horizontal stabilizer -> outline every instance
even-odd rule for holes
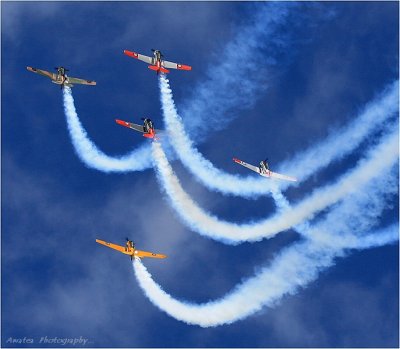
[[[169,70],[164,68],[165,67],[158,67],[154,65],[150,65],[147,67],[151,70],[158,72],[160,71],[164,73],[168,73],[170,72]]]
[[[155,138],[155,134],[153,133],[144,133],[143,136],[147,138],[151,139]]]

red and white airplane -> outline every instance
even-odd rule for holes
[[[143,122],[143,126],[136,124],[117,119],[114,121],[119,124],[123,126],[127,127],[142,133],[144,137],[152,139],[157,139],[156,134],[157,133],[162,131],[154,129],[153,122],[148,118],[142,118]]]
[[[167,69],[172,69],[185,70],[189,71],[193,68],[190,66],[176,63],[167,61],[162,59],[163,55],[162,55],[161,51],[152,49],[153,53],[153,57],[146,56],[132,51],[124,50],[124,54],[128,56],[145,62],[149,64],[148,68],[154,71],[156,71],[158,75],[161,71],[163,73],[167,73],[171,72]]]
[[[264,177],[270,178],[270,177],[279,179],[284,180],[296,182],[297,180],[296,178],[289,176],[288,176],[273,172],[269,169],[269,166],[267,160],[265,160],[261,161],[259,166],[258,167],[253,165],[251,165],[243,161],[233,157],[233,161],[253,171],[258,173],[259,174]]]

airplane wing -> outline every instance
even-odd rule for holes
[[[166,68],[182,70],[186,70],[189,71],[193,68],[190,66],[181,64],[167,61],[163,60],[162,63],[162,65]]]
[[[28,66],[27,69],[29,71],[45,76],[55,81],[57,74],[53,73],[43,70],[35,68]]]
[[[116,122],[121,125],[135,130],[142,133],[145,133],[144,127],[141,125],[136,124],[123,121],[123,120],[116,119]]]
[[[168,256],[161,254],[153,253],[144,251],[136,250],[135,249],[134,255],[135,257],[142,258],[148,257],[151,258],[165,258]]]
[[[259,174],[260,174],[259,169],[259,167],[252,165],[249,164],[243,161],[236,158],[233,158],[233,161],[245,167],[246,167],[251,170],[258,173]]]
[[[143,61],[149,64],[154,64],[154,59],[151,57],[140,54],[132,51],[124,50],[124,54],[125,54],[130,57]]]
[[[265,173],[260,173],[259,168],[259,167],[254,166],[247,163],[241,160],[234,158],[233,160],[237,163],[252,170],[257,173],[264,177],[268,177],[266,178],[272,177],[278,179],[296,182],[298,180],[295,178],[290,176],[284,175],[277,173],[273,172],[269,170],[268,173],[264,174]]]
[[[111,248],[120,252],[126,254],[126,252],[125,247],[115,244],[111,243],[98,239],[96,239],[96,242],[105,246]]]
[[[96,85],[96,82],[94,81],[77,78],[67,76],[67,83],[74,84],[93,85],[91,86]]]
[[[270,171],[270,177],[271,177],[283,180],[291,181],[296,182],[297,180],[296,178],[289,176],[284,175]]]

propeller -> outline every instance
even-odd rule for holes
[[[135,245],[134,242],[127,237],[126,238],[127,243],[128,242],[132,242],[133,245]]]
[[[62,67],[55,67],[54,69],[58,71],[59,69],[63,69],[65,72],[69,71],[69,69]]]
[[[160,50],[151,49],[152,52],[159,52],[160,56],[160,57],[164,57],[164,56],[161,52]]]

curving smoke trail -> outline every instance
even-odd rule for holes
[[[313,174],[327,166],[333,161],[343,158],[357,148],[366,137],[384,126],[396,113],[398,109],[398,80],[384,89],[380,95],[366,106],[357,118],[347,126],[331,134],[327,139],[298,155],[287,163],[278,166],[278,172],[289,173],[303,181]],[[227,173],[217,168],[199,152],[185,130],[181,119],[175,106],[171,89],[167,78],[161,74],[159,81],[161,102],[165,124],[170,136],[170,142],[183,165],[204,185],[210,189],[226,194],[231,194],[244,197],[255,197],[269,193],[278,186],[283,190],[292,184],[285,182],[267,181],[263,178],[251,176],[244,177]]]
[[[205,327],[230,323],[245,318],[265,306],[271,306],[285,294],[292,294],[317,278],[320,271],[334,264],[334,258],[346,255],[347,249],[362,249],[385,245],[398,240],[398,225],[393,225],[384,230],[363,236],[362,232],[372,230],[386,204],[397,190],[397,176],[393,168],[398,156],[398,135],[394,133],[387,137],[353,170],[344,175],[339,181],[316,191],[310,196],[291,208],[281,192],[287,184],[268,182],[261,178],[233,176],[217,169],[199,153],[188,136],[174,105],[168,81],[161,75],[160,80],[161,97],[165,122],[175,149],[185,166],[209,188],[225,193],[249,197],[271,193],[281,210],[280,214],[264,221],[265,226],[254,226],[261,222],[236,225],[222,221],[200,209],[182,189],[159,144],[154,143],[152,148],[157,166],[158,175],[176,210],[191,227],[204,235],[231,243],[247,240],[257,240],[294,226],[307,237],[306,241],[298,243],[284,249],[270,265],[238,286],[230,293],[219,299],[202,305],[178,301],[165,292],[154,281],[140,261],[134,261],[134,270],[140,285],[149,299],[159,308],[179,320]],[[253,78],[259,62],[265,63],[265,56],[258,55],[257,48],[267,42],[277,51],[281,37],[275,43],[271,40],[288,17],[290,5],[268,4],[251,20],[255,23],[239,30],[240,34],[229,44],[218,58],[222,63],[208,70],[208,81],[198,86],[192,94],[197,97],[190,99],[181,107],[189,133],[198,140],[205,135],[202,127],[206,118],[216,115],[226,115],[235,108],[248,108],[254,100],[264,81]],[[280,170],[297,176],[302,180],[334,161],[343,157],[359,146],[365,137],[383,127],[397,110],[398,102],[398,81],[374,101],[370,103],[352,124],[330,136],[328,140],[300,154],[293,160],[281,165]],[[89,167],[106,172],[140,171],[151,167],[150,148],[147,144],[124,156],[110,157],[99,150],[88,137],[78,118],[70,88],[64,88],[64,107],[70,136],[79,158]],[[333,203],[337,203],[325,217],[312,227],[305,219],[310,219],[317,212]],[[244,53],[248,64],[237,74],[226,74],[226,70],[239,65]],[[380,178],[376,171],[389,171],[388,175]],[[228,88],[240,82],[239,90]],[[362,218],[352,214],[362,211]],[[239,46],[241,53],[234,52]],[[223,119],[226,124],[231,119]],[[209,232],[210,227],[215,231]]]
[[[197,304],[175,299],[161,288],[152,278],[150,274],[139,260],[134,260],[134,270],[139,285],[153,304],[172,317],[183,322],[204,327],[212,327],[225,324],[229,324],[252,315],[266,306],[271,307],[285,295],[298,293],[299,289],[316,280],[320,272],[334,264],[334,258],[345,256],[345,251],[341,249],[326,248],[316,245],[310,241],[306,241],[287,248],[278,256],[269,268],[265,268],[257,275],[247,280],[243,284],[236,286],[234,290],[220,299],[203,304]],[[370,234],[362,244],[351,249],[363,249],[381,246],[397,241],[398,226],[392,226],[382,233]]]
[[[249,21],[244,25],[235,29],[236,36],[212,57],[212,61],[205,73],[207,79],[197,84],[190,92],[190,98],[183,101],[181,105],[181,114],[185,121],[185,125],[192,135],[196,133],[196,143],[209,133],[208,122],[217,118],[220,122],[214,128],[221,129],[237,115],[238,111],[250,108],[261,94],[268,88],[271,80],[276,73],[277,61],[281,70],[293,55],[294,50],[288,47],[293,40],[292,36],[298,25],[305,26],[309,23],[304,16],[304,11],[300,17],[297,9],[302,7],[295,3],[273,2],[267,2],[248,6]],[[319,19],[313,18],[314,25]]]
[[[149,154],[150,150],[148,145],[142,146],[127,155],[116,157],[108,156],[98,149],[94,143],[90,140],[79,119],[76,111],[72,94],[71,88],[64,86],[63,95],[64,109],[69,133],[76,153],[81,160],[87,167],[96,169],[105,172],[115,172],[140,171],[151,167],[151,161],[149,158]]]
[[[396,242],[398,238],[398,224],[394,224],[387,228],[380,231],[372,232],[374,225],[379,221],[382,211],[389,207],[392,199],[398,192],[398,175],[397,168],[393,167],[390,171],[385,172],[382,176],[370,181],[359,191],[349,196],[330,211],[324,219],[316,223],[309,231],[309,239],[292,245],[282,250],[272,263],[260,270],[258,274],[244,281],[238,285],[229,293],[219,299],[202,304],[197,304],[175,299],[161,288],[152,278],[140,261],[135,261],[133,266],[138,283],[151,302],[160,309],[176,319],[191,324],[207,327],[228,324],[246,318],[266,306],[273,307],[284,295],[297,293],[301,287],[305,287],[311,282],[317,279],[320,272],[333,265],[336,257],[344,257],[350,249],[363,249],[376,247]],[[356,214],[363,211],[363,215]],[[354,231],[359,233],[350,233]]]
[[[366,157],[360,161],[356,167],[350,170],[337,181],[314,191],[311,195],[286,210],[261,221],[241,224],[232,223],[224,221],[200,208],[183,189],[178,179],[174,173],[159,143],[153,141],[153,156],[156,168],[157,177],[168,197],[169,201],[182,220],[193,230],[204,236],[228,243],[235,244],[246,241],[258,241],[264,238],[269,238],[281,232],[312,218],[317,213],[344,198],[351,193],[355,192],[373,178],[377,178],[395,164],[398,158],[398,132],[396,130],[387,136],[382,137],[381,142],[369,151]],[[276,191],[275,198],[281,208],[287,207],[284,197]]]
[[[291,10],[298,7],[294,4],[281,4],[265,4],[257,5],[256,11],[252,11],[246,24],[241,25],[237,29],[238,34],[219,51],[218,56],[214,54],[213,61],[206,72],[207,80],[194,88],[194,92],[185,102],[184,111],[198,111],[197,115],[191,115],[191,123],[187,126],[199,135],[204,121],[203,112],[207,111],[206,115],[211,115],[209,108],[216,114],[225,114],[229,111],[231,118],[235,116],[230,110],[251,106],[248,101],[254,101],[266,87],[265,79],[261,79],[260,69],[264,69],[275,64],[275,57],[289,56],[290,51],[285,51],[287,39],[282,34],[284,26],[289,17],[293,17],[292,25],[298,22]],[[109,156],[104,153],[90,140],[77,115],[70,88],[64,88],[64,108],[72,143],[79,158],[87,167],[106,172],[117,172],[140,171],[150,168],[152,164],[150,158],[150,148],[147,143],[123,156]],[[227,71],[231,71],[242,63],[245,57],[246,65],[241,67],[240,71],[235,74],[227,74]],[[240,90],[229,88],[232,84],[240,86]],[[214,96],[212,105],[209,99],[209,94]],[[228,118],[224,118],[224,123],[229,123]],[[222,89],[228,92],[221,94]],[[259,51],[263,48],[263,55]]]

